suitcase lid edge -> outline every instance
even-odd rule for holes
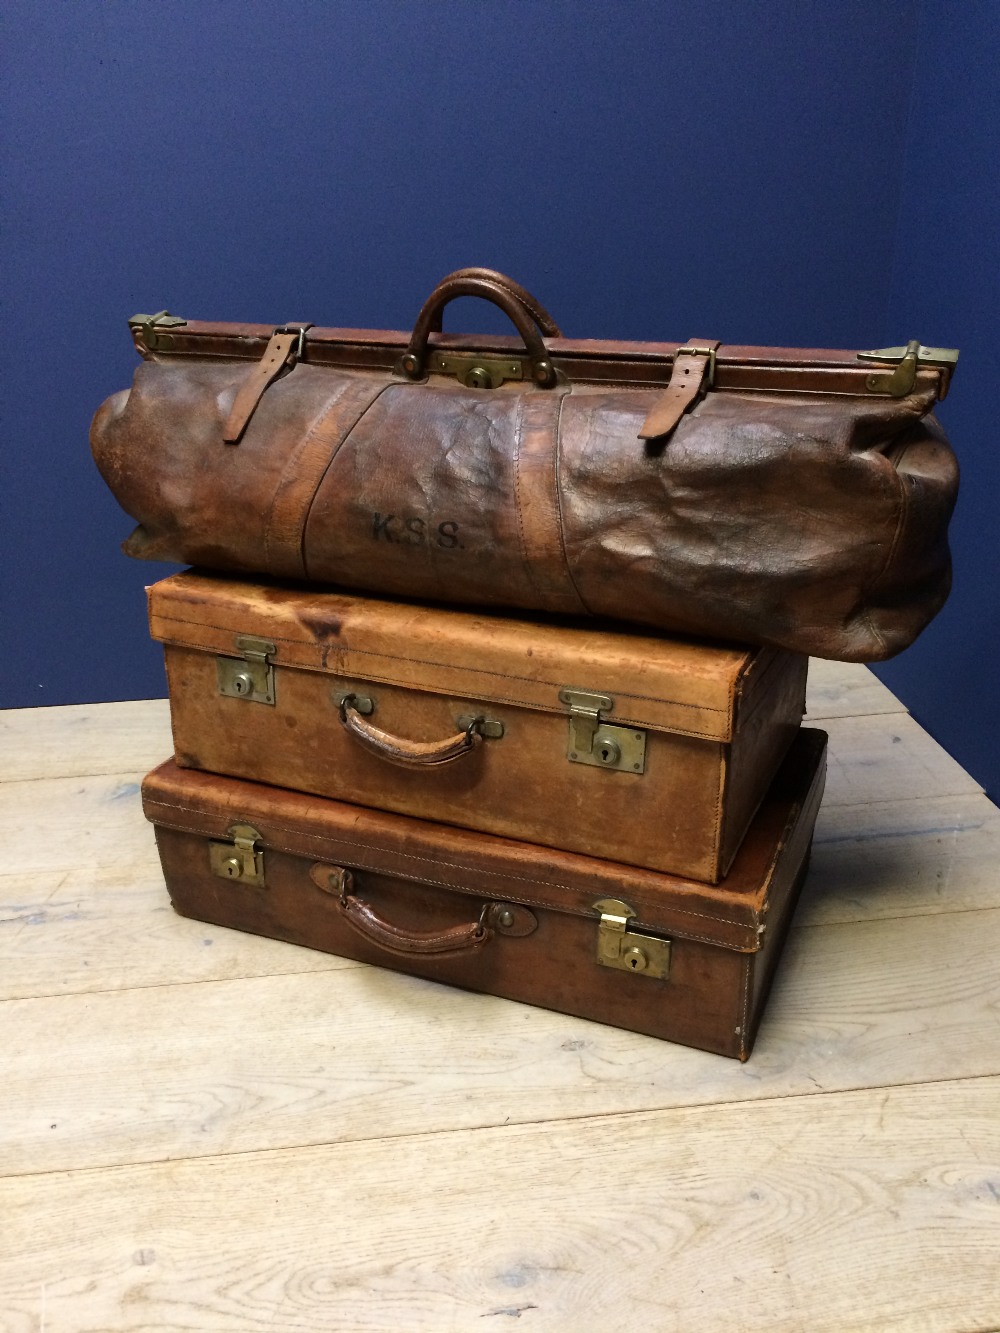
[[[238,658],[238,638],[256,635],[274,644],[274,667],[314,670],[351,685],[383,683],[438,694],[512,705],[564,715],[568,709],[558,696],[564,687],[610,695],[615,706],[604,715],[608,721],[727,743],[733,738],[738,703],[776,661],[799,659],[783,650],[706,643],[595,623],[568,623],[426,606],[264,580],[248,581],[189,571],[163,579],[147,589],[150,633],[159,643]]]
[[[805,857],[822,792],[827,738],[822,731],[803,729],[795,740],[725,879],[715,887],[686,877],[663,874],[320,798],[177,767],[171,759],[148,775],[142,789],[144,814],[154,825],[209,839],[223,839],[233,823],[250,823],[260,833],[262,850],[282,851],[314,863],[393,876],[467,895],[597,919],[594,904],[603,897],[620,898],[636,909],[635,928],[698,940],[743,952],[760,950],[773,886],[790,861]]]

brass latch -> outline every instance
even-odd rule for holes
[[[597,962],[603,966],[638,973],[657,979],[667,979],[669,972],[671,940],[628,930],[628,921],[637,914],[628,904],[616,899],[601,899],[592,905],[601,915],[598,929]]]
[[[264,870],[264,852],[257,849],[257,844],[261,839],[260,833],[250,825],[238,823],[229,827],[227,833],[232,842],[210,842],[209,847],[210,868],[216,876],[260,887],[265,887]]]
[[[267,659],[277,652],[274,643],[253,637],[241,636],[236,639],[237,650],[242,654],[241,658],[219,656],[216,660],[219,693],[228,697],[235,697],[272,706],[275,702],[274,667]]]
[[[185,319],[171,315],[167,309],[152,315],[138,314],[131,317],[128,321],[129,326],[142,342],[148,351],[158,351],[171,350],[174,340],[168,335],[164,336],[163,330],[183,326],[187,323]]]
[[[508,380],[524,380],[523,362],[516,358],[489,358],[466,354],[446,354],[434,352],[427,359],[425,367],[427,372],[455,376],[465,387],[488,389],[495,388]]]
[[[957,349],[925,347],[916,340],[911,340],[904,346],[857,352],[858,359],[874,361],[896,362],[898,367],[890,374],[872,374],[866,377],[865,384],[869,392],[896,397],[906,396],[912,390],[915,383],[917,370],[920,365],[933,364],[952,366],[956,365],[959,354]]]
[[[610,696],[573,689],[565,688],[559,691],[559,700],[570,709],[567,755],[569,761],[640,775],[644,772],[646,740],[646,732],[629,727],[611,725],[602,720],[601,714],[613,711],[614,701]]]

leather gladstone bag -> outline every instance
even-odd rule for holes
[[[566,340],[536,301],[514,282],[488,270],[467,268],[443,280],[425,303],[412,334],[188,322],[163,314],[133,319],[133,337],[144,360],[131,389],[111,397],[96,414],[91,439],[97,464],[120,503],[140,524],[124,547],[132,555],[427,600],[613,618],[669,631],[774,646],[841,660],[881,660],[905,648],[943,605],[951,581],[946,532],[957,489],[956,459],[930,411],[947,389],[957,352],[917,344],[866,352],[739,347],[698,339],[681,345]],[[440,333],[443,307],[462,294],[483,297],[507,312],[519,337],[457,337]]]

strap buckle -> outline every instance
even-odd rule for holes
[[[272,336],[279,335],[297,335],[297,342],[289,357],[289,363],[293,364],[298,361],[304,359],[305,339],[306,332],[315,325],[311,323],[303,323],[291,322],[275,327]]]
[[[689,341],[676,349],[674,357],[675,364],[678,357],[687,354],[709,357],[707,372],[701,382],[703,391],[715,386],[716,356],[719,343]]]

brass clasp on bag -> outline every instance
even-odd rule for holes
[[[559,700],[569,709],[569,733],[567,745],[567,758],[572,763],[578,763],[640,775],[644,772],[645,762],[646,732],[634,728],[612,725],[602,720],[601,713],[612,712],[615,702],[610,696],[574,689],[564,688],[559,691]]]
[[[227,833],[232,842],[210,842],[209,847],[209,862],[213,875],[258,887],[265,887],[264,866],[264,852],[256,848],[261,839],[261,834],[250,824],[237,823],[228,828]]]
[[[128,323],[137,344],[141,343],[147,352],[173,350],[173,340],[169,334],[164,334],[163,330],[184,326],[188,323],[185,319],[171,315],[167,309],[152,315],[138,314],[129,318]]]
[[[274,666],[267,660],[276,652],[275,643],[250,636],[239,636],[236,640],[236,648],[243,656],[235,658],[223,656],[216,657],[218,692],[223,696],[239,698],[252,702],[275,706]]]
[[[924,365],[955,366],[960,352],[956,349],[925,347],[917,340],[911,340],[904,346],[857,352],[859,360],[894,362],[899,363],[892,373],[867,375],[865,385],[868,392],[895,397],[903,397],[911,392],[915,384],[918,368]],[[944,389],[939,396],[943,398],[945,394]]]
[[[643,975],[655,979],[667,979],[669,972],[671,940],[629,930],[628,921],[636,915],[636,911],[623,901],[615,899],[601,899],[593,904],[594,910],[600,913],[596,959],[599,965]]]
[[[453,376],[467,387],[485,389],[497,388],[506,381],[521,381],[525,378],[523,361],[513,358],[490,358],[468,354],[445,354],[434,352],[426,358],[425,373],[434,373]]]

